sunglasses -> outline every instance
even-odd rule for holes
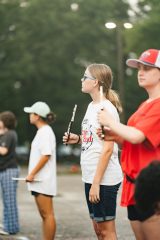
[[[82,77],[82,80],[85,81],[86,79],[95,80],[97,79],[94,77],[89,76],[85,75]]]

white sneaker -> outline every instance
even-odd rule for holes
[[[20,236],[15,239],[17,240],[30,240],[30,239],[24,236]]]
[[[0,230],[0,235],[11,235],[9,233],[1,229]]]

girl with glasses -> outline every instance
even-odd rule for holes
[[[118,147],[116,143],[112,142],[103,142],[97,135],[97,129],[99,126],[97,119],[97,113],[102,108],[107,108],[117,123],[119,120],[118,112],[123,111],[117,94],[111,89],[112,85],[112,72],[109,66],[102,64],[92,64],[88,66],[82,79],[82,92],[90,95],[92,100],[89,104],[86,113],[82,122],[82,127],[81,134],[79,135],[72,133],[68,136],[66,132],[63,137],[63,142],[69,144],[81,143],[81,158],[82,180],[84,184],[86,199],[90,216],[98,239],[110,239],[117,240],[115,225],[117,193],[122,179],[122,173],[118,157]],[[104,88],[103,91],[100,95],[100,87]]]

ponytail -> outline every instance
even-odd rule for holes
[[[46,119],[48,124],[50,124],[54,122],[56,118],[56,116],[53,112],[49,112],[51,113],[47,114],[47,118]]]
[[[44,121],[48,124],[50,124],[54,122],[56,118],[56,115],[52,112],[51,112],[48,114],[47,115],[44,119],[44,117],[41,117],[43,120]]]
[[[119,113],[121,113],[123,110],[119,97],[119,96],[115,90],[109,89],[109,91],[106,97],[116,108]]]

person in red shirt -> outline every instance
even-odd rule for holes
[[[141,104],[138,109],[129,119],[127,125],[115,122],[109,112],[105,109],[98,114],[98,119],[100,124],[106,127],[104,135],[103,133],[104,140],[113,140],[122,145],[121,163],[124,174],[123,184],[122,188],[121,205],[127,207],[128,211],[128,217],[137,240],[146,240],[146,231],[148,236],[147,228],[150,229],[149,234],[156,232],[157,236],[153,240],[159,239],[160,231],[158,220],[153,224],[151,219],[155,212],[149,211],[143,214],[139,212],[135,206],[134,192],[135,186],[135,180],[141,170],[156,159],[160,159],[160,50],[154,49],[149,49],[142,53],[139,59],[128,59],[126,63],[130,67],[138,69],[138,82],[139,86],[145,89],[148,94],[148,99]],[[101,136],[101,130],[98,130],[98,135]]]

